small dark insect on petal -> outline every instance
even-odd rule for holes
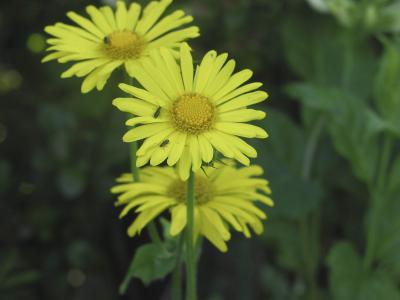
[[[161,110],[161,107],[158,107],[153,116],[154,118],[158,118],[160,114]]]
[[[103,40],[104,44],[107,44],[107,46],[110,42],[110,40],[108,36],[105,36]]]
[[[160,145],[160,147],[164,147],[169,144],[169,140],[167,139],[168,140],[164,140]]]

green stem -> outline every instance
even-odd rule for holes
[[[177,251],[176,263],[175,268],[172,275],[172,299],[175,300],[180,300],[182,299],[181,286],[181,260],[184,236],[181,232],[179,239]]]
[[[318,298],[318,293],[315,274],[316,268],[316,264],[314,260],[318,259],[317,247],[318,243],[318,234],[315,228],[313,234],[311,232],[310,227],[317,227],[319,226],[318,217],[311,216],[315,224],[309,225],[309,217],[306,216],[300,220],[300,231],[302,238],[303,255],[305,266],[306,277],[310,290],[310,299],[313,300]],[[325,122],[325,117],[321,116],[317,121],[310,135],[306,145],[301,176],[304,181],[308,181],[310,179],[312,166],[314,161],[316,148],[322,132]]]
[[[388,167],[390,160],[393,141],[392,137],[388,134],[389,135],[385,135],[383,144],[381,161],[378,172],[377,185],[376,183],[378,191],[383,191],[384,188],[386,184]]]
[[[300,231],[302,238],[303,243],[302,243],[305,266],[306,279],[309,286],[310,292],[310,300],[314,300],[317,299],[317,285],[315,279],[315,265],[313,260],[314,258],[310,248],[311,235],[310,234],[310,228],[307,217],[304,217],[300,222]]]
[[[310,135],[306,145],[304,156],[302,172],[302,179],[305,180],[309,180],[310,178],[311,170],[314,159],[316,148],[325,123],[324,116],[321,116],[316,122],[316,123]]]
[[[186,279],[186,300],[197,300],[196,285],[196,265],[194,253],[194,245],[193,238],[194,220],[195,182],[195,177],[194,173],[190,170],[190,176],[188,181],[187,200],[187,219],[186,242],[186,255],[187,253],[186,262]]]
[[[378,232],[378,227],[381,219],[382,211],[385,205],[385,199],[388,198],[384,193],[387,182],[387,177],[388,167],[390,160],[391,156],[391,152],[393,141],[392,137],[389,135],[385,135],[383,144],[382,149],[380,161],[378,166],[376,182],[374,186],[371,188],[372,192],[371,211],[370,221],[367,232],[367,241],[366,250],[364,258],[364,265],[365,269],[369,269],[374,261],[375,255],[377,236]]]

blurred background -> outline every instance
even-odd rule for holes
[[[400,300],[400,28],[400,0],[176,0],[171,8],[182,8],[193,16],[203,35],[192,43],[198,59],[209,49],[230,53],[240,67],[254,70],[254,81],[262,81],[271,98],[260,108],[267,110],[267,119],[260,124],[268,129],[271,138],[254,143],[260,155],[256,162],[262,165],[271,184],[276,207],[269,209],[264,235],[248,240],[238,234],[233,235],[227,254],[222,254],[205,242],[199,269],[199,298],[210,300],[228,299],[309,300]],[[82,13],[87,4],[103,5],[102,1],[77,0],[73,1],[3,0],[0,4],[0,300],[169,299],[170,276],[157,280],[146,286],[139,278],[132,278],[124,295],[117,294],[135,250],[149,240],[146,233],[140,238],[128,239],[126,229],[130,220],[118,220],[119,211],[113,206],[114,198],[109,192],[115,177],[129,168],[127,147],[121,141],[124,116],[111,106],[111,100],[120,93],[114,86],[123,79],[116,74],[103,92],[80,93],[80,79],[61,80],[59,75],[68,67],[55,62],[41,64],[45,46],[44,26],[60,21],[69,22],[65,15],[70,9]]]

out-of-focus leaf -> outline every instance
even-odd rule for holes
[[[333,88],[326,86],[320,86],[307,83],[292,83],[287,85],[286,90],[290,96],[297,100],[300,100],[302,104],[311,108],[334,114],[335,113],[339,114],[339,115],[343,113],[342,109],[344,107],[341,102],[345,102],[354,101],[354,98],[347,94],[343,93],[343,91],[337,88]]]
[[[301,238],[299,234],[299,230],[297,224],[288,222],[278,221],[271,221],[268,225],[268,233],[265,237],[268,241],[272,240],[276,244],[278,249],[279,249],[277,253],[279,265],[280,265],[289,270],[298,271],[304,266],[303,261],[301,258],[302,249],[301,246]],[[271,247],[269,243],[267,244]]]
[[[312,7],[316,10],[320,12],[325,13],[329,12],[329,9],[328,4],[326,0],[307,0],[307,1],[310,5]]]
[[[378,74],[376,78],[375,93],[375,97],[376,103],[382,116],[388,125],[392,132],[400,136],[400,47],[386,40],[384,41],[385,50],[380,66]]]
[[[383,273],[378,271],[373,274],[369,275],[367,279],[364,280],[362,284],[358,295],[357,300],[372,300],[381,299],[400,300],[400,292],[398,288],[395,284],[390,277]],[[337,300],[342,300],[342,298],[337,298]]]
[[[277,110],[269,109],[267,118],[260,123],[260,126],[266,129],[269,133],[275,133],[265,140],[256,140],[257,144],[256,145],[261,149],[257,159],[261,160],[270,155],[274,155],[285,161],[290,169],[300,174],[300,170],[302,166],[306,136],[301,127],[293,121],[285,114]]]
[[[383,265],[384,269],[395,276],[393,278],[400,278],[400,220],[399,216],[400,206],[400,196],[399,198],[400,188],[399,180],[400,172],[400,162],[398,159],[393,166],[389,183],[391,187],[386,195],[380,195],[379,201],[385,201],[385,206],[382,211],[379,220],[377,231],[377,245],[376,254],[378,262]]]
[[[161,245],[153,244],[146,244],[141,246],[137,249],[129,268],[129,269],[119,289],[120,294],[124,294],[128,287],[130,280],[135,277],[141,279],[143,283],[147,285],[151,282],[158,279],[162,279],[174,269],[176,262],[176,258],[175,254],[168,251]]]
[[[317,207],[322,196],[322,190],[320,185],[315,182],[302,180],[302,165],[304,153],[304,147],[306,140],[305,134],[285,115],[276,111],[270,110],[268,117],[261,126],[274,133],[267,141],[254,141],[254,144],[259,154],[256,163],[262,165],[271,183],[275,205],[274,209],[270,211],[270,216],[273,217],[281,216],[293,219],[301,218]]]
[[[290,295],[292,293],[288,279],[285,277],[283,273],[269,265],[263,267],[260,272],[260,279],[262,283],[262,286],[266,294],[270,296],[269,299],[274,299],[287,300],[291,299]]]
[[[282,29],[282,33],[285,45],[285,52],[289,65],[297,75],[299,75],[302,79],[318,85],[344,88],[351,90],[353,94],[363,99],[370,95],[377,63],[377,59],[376,55],[368,44],[368,40],[356,37],[352,31],[341,30],[332,22],[327,21],[326,17],[316,17],[311,15],[306,18],[299,18],[297,14],[287,18]]]
[[[328,256],[328,265],[330,269],[330,287],[335,300],[366,300],[387,299],[400,300],[400,292],[395,283],[387,274],[379,270],[371,272],[366,271],[363,267],[361,259],[351,244],[347,242],[340,242],[333,247]]]
[[[380,18],[377,27],[379,30],[387,32],[392,32],[396,33],[400,32],[400,1],[395,1],[390,4],[384,7],[380,12]]]
[[[343,25],[348,27],[352,26],[357,22],[359,17],[357,13],[359,12],[359,8],[354,0],[328,0],[328,6],[333,15],[335,15],[339,22]]]
[[[392,192],[395,197],[396,193],[395,195],[396,191],[398,194],[400,191],[400,155],[398,155],[395,159],[394,163],[391,166],[390,172],[388,178],[388,190]]]
[[[378,155],[378,134],[387,128],[386,123],[377,115],[364,104],[362,100],[342,89],[315,85],[304,83],[290,84],[287,90],[292,96],[301,101],[304,105],[327,114],[328,120],[328,127],[334,144],[338,152],[349,160],[355,173],[358,177],[366,182],[370,182],[373,178]]]
[[[328,256],[327,261],[330,271],[330,285],[331,291],[335,300],[352,300],[357,299],[358,291],[364,277],[361,259],[351,244],[347,242],[339,242],[332,248]]]

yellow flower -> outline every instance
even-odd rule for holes
[[[249,157],[257,157],[256,150],[240,138],[267,138],[267,133],[261,128],[245,122],[262,119],[266,116],[264,112],[248,108],[248,106],[264,101],[268,96],[266,92],[256,90],[263,84],[256,82],[242,85],[252,77],[252,71],[246,69],[234,74],[235,62],[232,58],[227,62],[228,54],[219,55],[214,51],[208,51],[194,73],[191,53],[188,44],[182,43],[180,51],[180,65],[175,61],[171,52],[167,48],[153,53],[139,65],[135,67],[136,78],[144,88],[143,89],[124,84],[118,86],[135,98],[118,98],[113,101],[114,105],[122,111],[137,115],[126,122],[128,126],[141,125],[128,131],[123,137],[124,142],[130,142],[145,139],[137,153],[138,157],[137,163],[139,167],[149,162],[154,166],[159,164],[166,160],[168,165],[172,166],[178,163],[178,173],[183,180],[188,180],[190,168],[195,172],[199,170],[204,162],[208,163],[213,160],[215,149],[226,157],[235,159],[245,165],[250,165]]]
[[[134,66],[144,57],[148,56],[150,52],[161,47],[166,47],[177,53],[181,42],[187,39],[197,37],[199,33],[199,28],[194,26],[178,30],[182,25],[192,22],[193,18],[187,15],[180,9],[159,20],[163,13],[173,0],[151,1],[144,9],[140,18],[141,6],[137,3],[133,3],[127,8],[124,1],[118,1],[115,14],[109,6],[97,8],[91,5],[87,6],[86,10],[91,19],[85,18],[73,12],[68,12],[67,16],[79,26],[73,26],[61,23],[46,27],[45,31],[54,37],[47,40],[50,46],[47,50],[53,52],[44,58],[43,62],[57,59],[61,63],[73,61],[79,61],[61,75],[62,79],[74,76],[85,77],[81,89],[84,94],[95,88],[102,90],[112,72],[123,64],[130,76],[134,77]]]
[[[227,165],[218,163],[213,167],[204,167],[204,173],[200,172],[195,175],[194,239],[195,241],[199,234],[204,236],[222,252],[227,251],[226,241],[230,239],[231,235],[229,230],[230,226],[247,237],[251,236],[249,227],[253,229],[255,233],[260,234],[264,231],[261,220],[266,218],[266,214],[254,204],[258,201],[272,207],[274,202],[267,196],[271,193],[267,180],[253,177],[261,175],[263,171],[261,167],[255,165],[238,169],[233,164]],[[120,215],[121,219],[134,209],[137,215],[128,230],[129,237],[140,234],[142,229],[151,221],[166,210],[170,210],[171,216],[170,234],[174,236],[179,234],[186,226],[186,203],[187,183],[180,180],[173,167],[147,167],[142,170],[142,182],[133,182],[132,174],[124,174],[117,179],[118,184],[111,191],[120,195],[116,204],[125,206]]]

